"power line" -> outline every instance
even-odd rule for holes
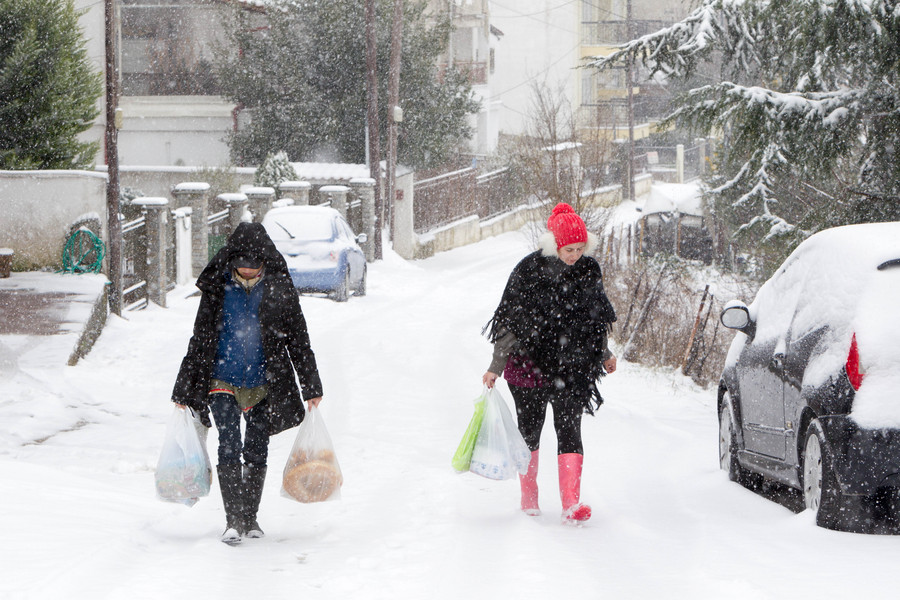
[[[562,8],[579,0],[569,0],[569,1],[557,6],[552,7],[547,10],[536,11],[532,13],[520,13],[514,16],[508,16],[504,18],[512,18],[533,17],[534,15],[543,14],[551,10],[555,10],[559,8]],[[517,12],[513,9],[492,0],[493,5],[494,4],[512,12]]]
[[[545,69],[529,77],[520,83],[504,91],[492,95],[492,97],[498,97],[503,95],[531,82],[535,79],[545,74],[553,67],[577,49],[581,47],[581,42],[579,41],[576,45],[562,55],[556,60],[548,65]]]
[[[505,16],[500,18],[517,18],[526,17],[550,25],[550,23],[534,17],[534,15],[546,14],[547,12],[568,6],[579,0],[570,0],[564,3],[550,8],[546,10],[538,11],[531,13],[520,13],[512,8],[494,0],[490,0],[490,3],[511,12],[516,13],[514,16]],[[624,21],[626,18],[625,16],[614,12],[608,9],[601,7],[596,3],[585,0],[581,0],[583,4],[587,4],[601,13],[605,13],[607,16],[612,17],[616,20]]]

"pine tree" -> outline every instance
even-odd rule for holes
[[[273,150],[284,150],[292,160],[338,161],[360,163],[365,161],[365,123],[366,113],[364,3],[357,0],[274,0],[268,4],[264,25],[245,21],[255,16],[237,12],[227,27],[232,47],[240,48],[239,54],[220,54],[215,67],[225,96],[250,114],[249,122],[229,138],[233,158],[237,163],[258,164]],[[415,166],[438,164],[456,152],[472,133],[466,118],[479,109],[466,78],[452,71],[442,82],[437,79],[436,59],[447,46],[451,25],[444,17],[429,26],[423,4],[405,4],[400,98],[405,110],[399,146],[400,162]],[[378,23],[378,73],[381,99],[387,97],[391,1],[380,0]],[[382,132],[386,132],[387,110],[382,102]]]
[[[91,164],[99,148],[99,143],[78,140],[79,134],[89,129],[99,113],[97,102],[102,93],[101,76],[92,66],[87,54],[85,43],[72,0],[0,0],[0,169],[64,169],[85,167]]]
[[[708,180],[715,207],[750,241],[780,244],[773,262],[808,235],[823,227],[856,222],[900,219],[900,164],[895,153],[900,149],[900,91],[895,84],[900,57],[900,14],[893,0],[704,0],[687,18],[660,31],[622,45],[612,56],[592,60],[588,65],[605,70],[629,59],[641,61],[653,76],[688,82],[701,68],[716,64],[721,70],[720,81],[691,87],[668,120],[703,135],[724,135],[716,161],[716,174]]]
[[[256,186],[264,186],[276,188],[281,182],[297,180],[298,176],[290,162],[288,156],[284,151],[268,155],[256,171],[255,182]]]

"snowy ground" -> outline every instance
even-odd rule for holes
[[[544,516],[530,519],[518,511],[518,483],[493,481],[452,471],[449,460],[469,419],[491,348],[479,333],[496,304],[510,269],[528,250],[525,236],[513,233],[411,264],[391,255],[370,267],[369,295],[343,304],[306,296],[302,300],[325,386],[324,414],[346,479],[341,501],[306,506],[279,496],[280,474],[297,430],[274,436],[260,521],[268,537],[231,548],[217,540],[225,523],[218,488],[192,508],[161,502],[154,497],[153,473],[170,411],[169,392],[188,339],[198,299],[185,287],[170,294],[168,309],[154,308],[111,320],[91,354],[76,367],[23,367],[0,384],[0,478],[3,482],[0,599],[177,599],[222,598],[384,599],[715,598],[895,597],[900,538],[839,533],[816,528],[807,513],[797,514],[729,482],[717,466],[717,428],[713,393],[675,375],[625,363],[601,385],[607,403],[583,424],[586,452],[583,499],[593,505],[594,518],[581,528],[560,525],[552,428],[546,427],[540,475]]]

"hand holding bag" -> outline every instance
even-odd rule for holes
[[[332,442],[318,408],[311,406],[299,428],[291,453],[283,472],[282,495],[304,503],[308,503],[339,499],[343,480]]]
[[[469,471],[490,479],[499,480],[515,478],[518,473],[526,474],[531,454],[515,423],[506,402],[494,385],[488,393],[482,425],[473,451]]]
[[[474,407],[474,413],[459,445],[452,459],[451,463],[454,469],[459,472],[465,472],[469,470],[470,464],[476,441],[482,425],[484,414],[486,401],[489,389],[485,388],[481,395],[475,400]]]
[[[176,406],[167,425],[165,440],[160,455],[155,474],[155,480],[157,495],[161,500],[181,503],[192,507],[200,497],[207,496],[210,490],[212,469],[206,447],[206,438],[207,428],[200,423],[187,408]]]

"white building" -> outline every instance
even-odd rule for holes
[[[121,93],[118,105],[122,112],[122,125],[118,133],[119,163],[125,165],[163,166],[167,165],[222,166],[231,162],[225,136],[237,126],[237,107],[219,96],[209,68],[214,44],[222,37],[220,11],[229,4],[237,4],[251,12],[262,12],[266,0],[115,0],[118,29],[117,45]],[[456,26],[449,53],[437,67],[439,75],[450,63],[468,69],[475,94],[483,108],[470,122],[476,133],[471,142],[471,153],[486,154],[496,149],[498,129],[496,117],[498,105],[491,97],[489,82],[493,69],[491,43],[497,40],[492,36],[486,0],[434,0],[434,10],[449,10]],[[102,72],[105,66],[105,34],[104,3],[93,0],[76,0],[76,8],[86,11],[80,19],[88,42],[88,53]],[[101,99],[101,114],[85,137],[104,142],[105,112]],[[102,148],[96,162],[103,164],[105,160]]]
[[[433,11],[449,15],[454,27],[448,50],[439,61],[439,75],[452,66],[468,73],[474,96],[481,105],[480,112],[469,119],[474,132],[469,149],[475,156],[490,154],[496,150],[499,130],[499,103],[493,98],[491,82],[496,75],[495,50],[500,34],[491,24],[488,0],[432,0],[431,7]]]
[[[610,137],[621,137],[625,124],[625,105],[626,89],[624,72],[616,71],[599,74],[592,70],[581,69],[583,58],[609,53],[611,46],[629,40],[627,22],[628,2],[632,4],[632,31],[635,36],[650,32],[681,19],[688,13],[689,0],[490,0],[491,24],[502,33],[496,52],[496,69],[490,83],[492,98],[499,103],[500,134],[519,135],[525,133],[532,106],[534,84],[543,85],[550,91],[564,95],[582,128],[596,126],[599,121],[611,129]],[[645,122],[638,135],[646,135],[649,129]],[[646,115],[638,113],[638,123],[646,121]],[[634,87],[634,94],[641,95],[641,87]]]

